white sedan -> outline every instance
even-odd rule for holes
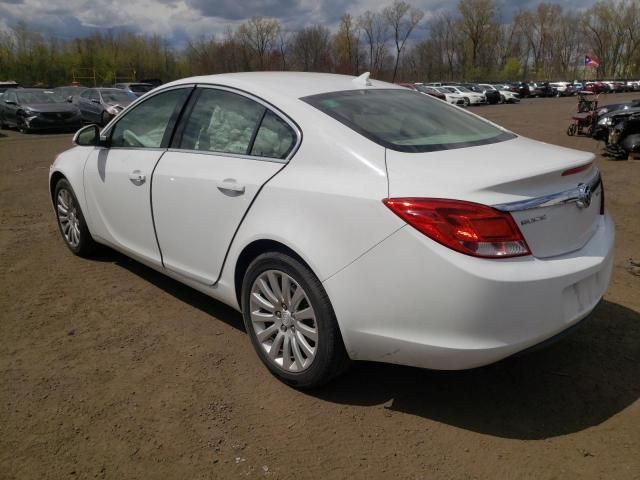
[[[461,86],[451,86],[447,85],[442,87],[443,88],[451,93],[454,93],[463,96],[465,106],[486,104],[487,100],[485,95],[481,93],[475,92],[465,87]]]
[[[446,102],[454,105],[461,106],[469,106],[469,101],[465,99],[463,95],[453,92],[443,87],[431,87],[440,93],[444,95]]]
[[[107,245],[242,312],[246,329],[261,361],[280,380],[299,387],[319,386],[344,370],[350,360],[373,360],[437,369],[465,369],[492,363],[560,334],[589,314],[605,292],[611,274],[614,226],[604,207],[603,186],[591,154],[526,139],[456,107],[399,86],[367,79],[325,74],[268,72],[228,74],[190,78],[167,84],[141,97],[99,132],[97,126],[86,126],[74,136],[75,147],[59,155],[51,167],[48,184],[61,235],[73,254],[89,256],[99,244]]]

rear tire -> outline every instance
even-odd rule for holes
[[[70,250],[76,255],[83,257],[88,257],[96,252],[98,245],[93,239],[88,229],[85,219],[73,190],[71,186],[67,180],[63,178],[57,182],[54,191],[54,206],[59,229],[65,243]]]
[[[324,385],[345,370],[350,362],[344,346],[333,308],[321,283],[309,268],[297,259],[285,253],[271,252],[259,255],[249,266],[244,276],[241,295],[244,324],[253,346],[261,361],[274,376],[286,384],[299,388],[314,388]]]
[[[574,136],[577,130],[577,126],[575,124],[571,124],[568,128],[566,133],[567,133],[568,136]]]

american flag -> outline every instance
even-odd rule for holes
[[[585,55],[584,60],[584,65],[590,67],[594,68],[598,68],[599,66],[599,62],[594,58],[588,55]]]

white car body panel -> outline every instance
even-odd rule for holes
[[[583,249],[563,256],[542,260],[531,256],[494,261],[461,255],[451,258],[450,251],[409,226],[403,228],[345,269],[324,283],[337,315],[348,328],[342,328],[342,333],[349,355],[354,359],[379,361],[446,370],[473,368],[491,363],[544,341],[575,324],[594,308],[606,290],[612,270],[613,226],[610,217],[601,216],[598,231]],[[353,302],[354,298],[367,298],[366,302]]]
[[[133,254],[155,264],[161,264],[160,253],[156,239],[150,205],[151,183],[152,172],[163,153],[163,149],[133,149],[115,148],[111,149],[97,148],[88,155],[84,171],[84,186],[87,204],[87,222],[91,232],[95,239],[117,247],[125,252]],[[129,175],[142,175],[145,181],[139,182],[132,180]]]
[[[596,173],[595,167],[575,175],[561,176],[561,171],[592,162],[593,155],[518,137],[501,143],[416,154],[388,150],[299,99],[308,95],[361,88],[405,89],[374,80],[366,87],[352,83],[352,77],[324,74],[266,72],[195,77],[163,86],[155,92],[178,85],[222,85],[255,95],[297,124],[302,134],[300,146],[288,163],[166,149],[137,152],[121,149],[108,150],[98,147],[75,147],[59,156],[51,169],[50,180],[63,175],[71,183],[95,240],[111,246],[192,287],[239,310],[235,268],[244,250],[258,241],[275,241],[299,255],[324,285],[334,309],[348,353],[354,359],[381,361],[442,369],[471,368],[496,361],[557,334],[588,314],[605,292],[611,272],[614,231],[611,217],[590,211],[584,226],[566,210],[562,235],[549,235],[559,224],[546,229],[537,224],[521,228],[535,254],[522,257],[492,260],[472,257],[450,250],[409,226],[382,203],[384,198],[411,196],[461,199],[491,205],[530,199],[576,186]],[[243,195],[224,195],[216,183],[232,178],[245,187]],[[135,169],[146,175],[146,182],[135,186],[127,176]],[[522,212],[512,212],[517,221],[527,219]],[[574,237],[564,236],[576,229],[583,230]],[[108,196],[103,189],[115,182]],[[132,104],[144,102],[149,93]]]
[[[264,183],[283,167],[283,163],[255,160],[238,157],[201,153],[186,153],[179,151],[169,151],[163,155],[154,173],[153,180],[153,213],[158,241],[162,252],[163,262],[166,268],[205,284],[212,285],[217,281],[228,247],[237,228],[255,196]],[[242,193],[234,190],[234,188],[243,189]]]

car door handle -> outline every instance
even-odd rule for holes
[[[243,194],[245,191],[245,186],[241,184],[237,183],[235,179],[225,179],[217,183],[217,188],[224,193],[229,192],[233,194]]]
[[[129,174],[129,179],[136,185],[142,185],[146,180],[146,175],[140,172],[142,171],[139,170],[135,170]]]

